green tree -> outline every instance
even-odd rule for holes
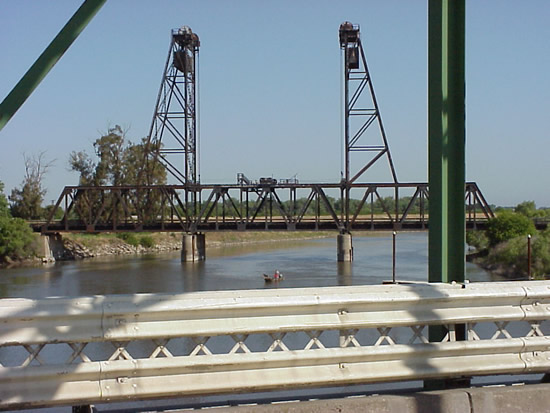
[[[159,148],[154,143],[148,142],[147,138],[142,138],[141,143],[128,145],[125,149],[122,156],[122,173],[123,177],[122,181],[124,185],[160,185],[165,184],[167,179],[166,170],[159,162],[150,160],[146,162],[147,155],[156,151]]]
[[[122,185],[123,174],[122,170],[123,156],[125,149],[125,133],[120,126],[117,125],[113,128],[109,128],[106,134],[97,139],[93,144],[95,154],[98,159],[96,163],[85,151],[76,152],[72,152],[69,159],[69,164],[71,169],[80,173],[80,185],[102,186],[107,185],[117,186]]]
[[[501,213],[496,217],[488,221],[487,228],[487,235],[489,239],[489,244],[493,246],[501,242],[506,241],[519,236],[530,234],[534,234],[536,231],[534,224],[530,219],[523,215],[512,212],[506,211]]]
[[[542,208],[538,210],[534,201],[525,201],[515,206],[515,212],[519,213],[529,218],[544,218],[548,216],[548,210]]]
[[[94,144],[96,154],[99,159],[96,168],[96,177],[99,185],[106,185],[119,186],[123,184],[123,159],[126,148],[125,133],[118,124],[113,128],[109,129],[107,134],[100,137]]]
[[[537,212],[536,205],[534,201],[524,201],[516,206],[515,208],[515,212],[525,216],[529,218],[531,218],[535,216]]]
[[[126,139],[126,132],[117,124],[94,142],[95,160],[84,151],[72,152],[69,159],[69,167],[80,174],[79,180],[80,186],[111,186],[116,187],[125,186],[162,185],[166,183],[166,169],[158,162],[145,162],[149,153],[153,152],[156,148],[144,138],[139,144],[133,144]],[[134,189],[132,193],[132,201],[123,206],[115,193],[88,192],[85,199],[78,205],[78,213],[84,217],[88,215],[95,216],[95,211],[101,211],[107,221],[114,213],[118,217],[137,215],[143,223],[153,220],[160,214],[161,198],[161,192],[144,189]],[[110,205],[106,209],[103,205]]]
[[[64,210],[60,208],[56,208],[54,212],[53,219],[55,219],[59,220],[63,218],[64,214]],[[48,218],[55,207],[55,205],[51,204],[53,205],[47,205],[47,206],[43,208],[44,214],[43,214],[45,218]]]
[[[44,217],[42,205],[46,191],[43,187],[43,178],[54,161],[48,162],[45,159],[45,152],[41,152],[38,156],[29,157],[24,154],[25,172],[25,176],[20,188],[14,188],[9,197],[11,205],[11,212],[14,217],[19,217],[25,219],[38,219]]]
[[[79,185],[82,186],[94,185],[98,185],[95,181],[95,164],[93,160],[84,151],[76,152],[73,151],[70,155],[69,160],[69,165],[71,170],[79,172],[80,175],[79,180]]]
[[[3,217],[10,217],[10,213],[7,199],[3,192],[4,186],[3,182],[0,181],[0,218]]]
[[[8,208],[8,202],[3,192],[4,184],[0,181],[0,262],[4,262],[13,259],[25,258],[30,254],[29,247],[33,240],[32,231],[25,221],[21,219],[12,217]]]
[[[153,152],[156,148],[144,138],[137,144],[129,143],[126,137],[126,132],[117,124],[114,128],[109,128],[107,132],[95,141],[93,145],[97,161],[93,160],[85,151],[72,152],[69,158],[70,169],[80,174],[79,185],[104,186],[143,185],[161,185],[166,183],[166,170],[159,162],[145,162],[148,153]]]

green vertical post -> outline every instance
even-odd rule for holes
[[[465,31],[465,0],[428,0],[428,95],[429,203],[429,282],[463,282],[465,269]]]
[[[85,0],[81,6],[76,12],[21,79],[0,105],[0,131],[4,127],[11,118],[22,105],[75,40],[107,0]]]

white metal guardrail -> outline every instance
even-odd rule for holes
[[[0,409],[48,405],[81,404],[124,400],[317,386],[477,375],[550,372],[550,281],[460,284],[419,284],[207,292],[166,295],[95,296],[78,298],[24,299],[0,299]],[[441,342],[427,342],[429,325],[446,325],[447,334]],[[455,325],[465,325],[466,341],[456,341]]]

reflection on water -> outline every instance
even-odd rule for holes
[[[392,241],[390,233],[379,233],[366,236],[354,236],[354,261],[350,263],[337,263],[336,258],[336,238],[301,241],[291,241],[227,246],[207,249],[207,262],[195,263],[181,263],[179,252],[165,254],[110,257],[103,257],[73,262],[61,262],[41,267],[5,269],[0,270],[0,296],[36,298],[51,296],[82,296],[112,294],[155,293],[178,293],[182,292],[239,289],[284,288],[348,285],[379,284],[392,278]],[[396,272],[397,280],[423,281],[427,279],[427,232],[398,234]],[[467,264],[467,277],[472,281],[489,281],[492,276],[474,265]],[[278,268],[285,276],[284,282],[266,284],[262,278],[262,273],[273,273]]]

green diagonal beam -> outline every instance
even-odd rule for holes
[[[465,0],[429,0],[428,7],[428,113],[429,189],[430,196],[429,209],[429,282],[463,282],[465,270]]]
[[[0,105],[0,131],[4,127],[31,94],[84,29],[107,0],[85,0],[84,2],[58,34],[3,101]]]

